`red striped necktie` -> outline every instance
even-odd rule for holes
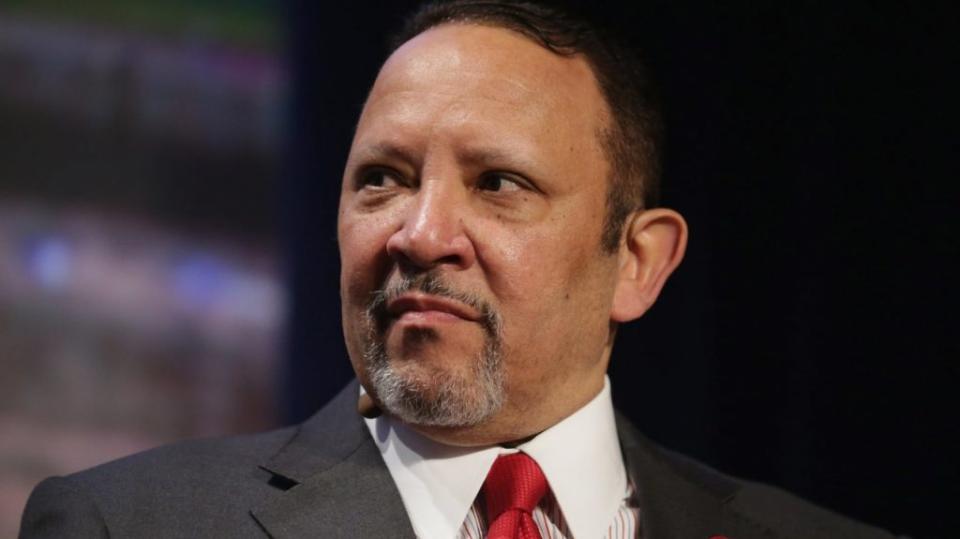
[[[524,452],[499,456],[490,469],[482,489],[485,501],[487,518],[490,523],[487,533],[487,539],[541,539],[541,535],[532,517],[532,512],[547,491],[546,479],[537,463]]]

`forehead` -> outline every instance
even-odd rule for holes
[[[401,46],[385,63],[372,89],[359,123],[355,145],[370,137],[411,144],[426,143],[431,135],[455,135],[465,141],[482,139],[533,151],[533,146],[541,146],[540,151],[562,150],[595,152],[599,150],[598,134],[607,122],[608,110],[589,64],[580,56],[560,56],[510,30],[472,24],[449,23],[426,31]]]

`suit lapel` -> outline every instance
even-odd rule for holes
[[[300,537],[415,537],[399,493],[377,448],[355,408],[358,386],[355,380],[318,413],[302,425],[289,443],[261,467],[272,475],[271,483],[278,487],[278,492],[250,512],[269,535],[278,539]],[[638,433],[628,421],[618,415],[617,426],[627,470],[638,492],[643,539],[706,538],[724,532],[724,505],[736,494],[737,484],[716,474],[703,471],[700,465],[681,457],[668,454]]]
[[[281,491],[250,512],[270,536],[280,539],[293,537],[415,537],[399,494],[377,448],[355,408],[358,388],[355,380],[316,415],[303,424],[290,443],[261,468],[273,474],[272,484],[278,485]]]
[[[618,415],[617,423],[626,465],[638,493],[641,526],[643,539],[706,538],[723,533],[725,505],[734,495],[738,487],[735,483],[715,474],[704,471],[701,465],[680,456],[667,456],[665,452],[643,437],[622,417]]]

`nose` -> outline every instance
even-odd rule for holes
[[[387,253],[405,270],[429,270],[444,265],[452,266],[456,269],[466,269],[476,262],[476,254],[472,240],[468,235],[465,223],[467,210],[465,196],[455,185],[444,185],[441,180],[422,183],[406,212],[401,227],[391,235],[386,244]]]

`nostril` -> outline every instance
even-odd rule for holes
[[[412,260],[412,259],[401,252],[397,253],[394,253],[392,257],[396,262],[399,270],[402,275],[415,275],[422,272],[423,268]]]
[[[390,255],[396,262],[400,271],[406,274],[415,274],[421,272],[426,269],[431,269],[438,266],[445,265],[454,265],[458,266],[462,265],[463,261],[462,257],[457,254],[448,254],[443,256],[433,257],[427,257],[415,256],[419,253],[408,253],[401,250],[399,251],[393,251]]]
[[[436,261],[436,265],[448,264],[453,265],[461,265],[462,261],[461,257],[458,255],[452,254],[440,258]]]

